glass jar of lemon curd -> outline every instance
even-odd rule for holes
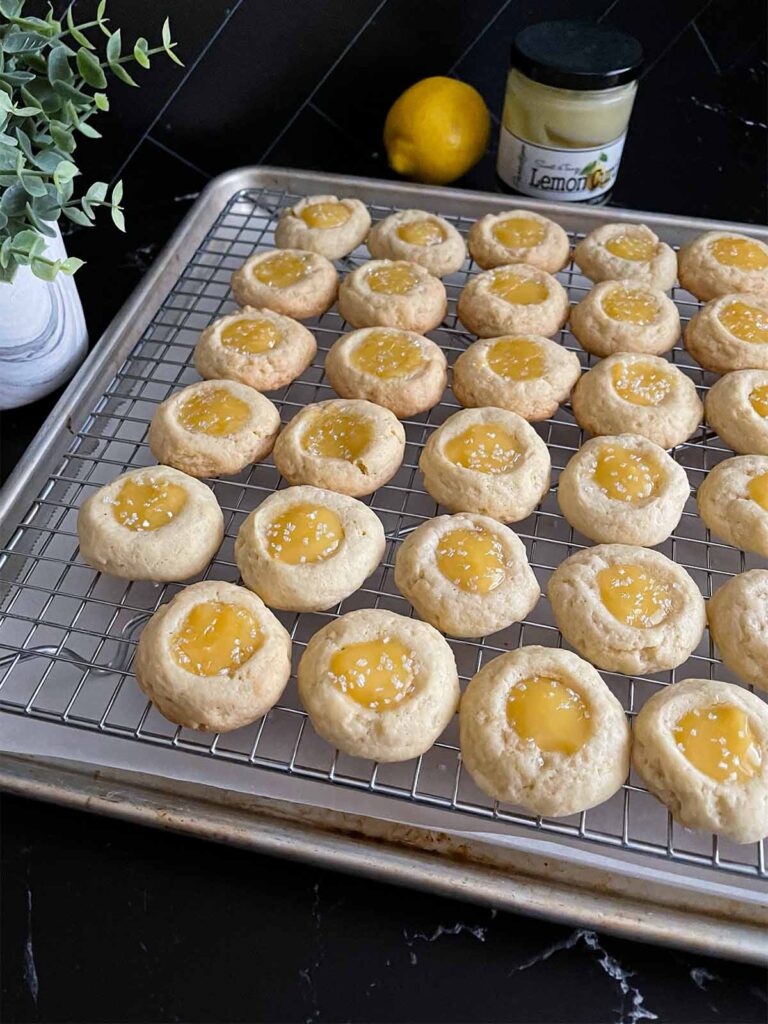
[[[524,195],[561,201],[599,203],[607,200],[615,182],[637,87],[637,80],[642,61],[642,47],[634,37],[601,25],[577,21],[550,21],[529,26],[519,32],[513,42],[500,137],[497,172],[503,186]]]

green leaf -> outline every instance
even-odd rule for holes
[[[601,162],[606,162],[608,161],[608,157],[606,153],[601,153],[599,158]]]
[[[77,130],[86,137],[92,139],[97,139],[103,137],[98,131],[85,121],[83,121],[77,124]]]
[[[111,35],[110,31],[107,29],[106,24],[107,19],[104,18],[104,14],[106,9],[106,0],[100,0],[97,7],[96,16],[96,20],[101,31],[108,37]]]
[[[0,171],[16,171],[17,163],[17,148],[12,148],[0,147]],[[0,207],[3,201],[0,200]]]
[[[86,49],[82,48],[77,51],[76,60],[77,66],[80,74],[87,84],[97,89],[102,89],[106,88],[107,80],[105,75],[97,58],[90,52]]]
[[[72,256],[70,256],[61,261],[59,269],[66,274],[71,275],[77,272],[85,263],[82,259]]]
[[[34,163],[35,159],[29,137],[21,127],[16,127],[15,130],[16,139],[30,164]],[[12,140],[8,139],[10,143]]]
[[[101,203],[105,200],[108,189],[107,183],[103,182],[93,182],[87,190],[85,198],[91,202],[97,202]]]
[[[111,199],[112,205],[119,205],[123,198],[124,189],[122,180],[119,180],[115,185],[112,191]]]
[[[55,93],[65,101],[73,101],[80,107],[87,107],[90,103],[90,97],[70,83],[63,80],[57,80],[54,86]]]
[[[76,224],[83,227],[93,227],[91,219],[77,207],[64,207],[62,210],[63,215]]]
[[[20,183],[16,182],[5,189],[0,200],[0,210],[10,217],[16,217],[23,214],[27,200],[26,191]]]
[[[51,237],[55,237],[55,231],[50,225],[46,223],[36,211],[33,205],[27,202],[25,206],[26,213],[28,218],[37,231],[44,235]]]
[[[115,64],[110,66],[110,69],[117,78],[125,84],[131,86],[138,87],[138,84],[125,69],[123,65]]]
[[[121,54],[121,30],[117,29],[109,38],[106,49],[106,59],[110,66],[120,58]]]
[[[30,267],[34,275],[39,278],[46,281],[52,281],[60,268],[61,261],[50,261],[36,258],[31,261]]]
[[[72,179],[80,173],[77,167],[72,161],[62,160],[58,164],[53,174],[53,183],[57,190],[60,190],[66,182],[72,181]]]
[[[35,155],[33,162],[38,168],[48,174],[52,174],[56,169],[62,159],[59,154],[52,150],[39,150]]]
[[[25,54],[42,50],[48,41],[46,37],[36,32],[30,32],[18,30],[12,30],[5,35],[2,41],[2,45],[3,51],[7,54]]]
[[[150,59],[148,55],[149,44],[146,38],[140,37],[136,42],[134,46],[133,53],[134,58],[141,67],[146,69],[150,68]]]
[[[117,206],[112,206],[111,213],[112,220],[115,225],[121,232],[125,232],[125,221],[123,213]]]
[[[57,147],[64,153],[72,153],[76,147],[75,139],[71,131],[70,131],[59,122],[51,122],[50,129],[52,137]]]
[[[100,111],[109,111],[109,101],[107,95],[104,93],[95,93],[93,98],[97,109]]]
[[[183,63],[172,50],[177,45],[171,38],[170,20],[167,16],[163,24],[162,31],[162,41],[163,47],[167,55],[177,64],[183,67]]]
[[[51,84],[55,86],[59,82],[71,82],[74,77],[67,54],[61,45],[51,49],[48,58],[48,78]]]
[[[71,2],[67,9],[66,16],[67,27],[70,34],[80,45],[88,50],[93,50],[94,46],[87,37],[74,23],[72,12],[73,8],[73,4]]]
[[[33,174],[26,174],[22,172],[18,176],[28,195],[35,198],[38,198],[46,195],[46,186],[44,181],[40,178]]]

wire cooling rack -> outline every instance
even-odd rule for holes
[[[154,410],[175,390],[198,379],[189,359],[201,329],[234,307],[229,288],[230,275],[255,249],[274,247],[274,228],[281,208],[301,198],[285,191],[260,188],[239,191],[227,202],[141,338],[99,398],[0,555],[0,711],[236,763],[455,811],[458,829],[467,816],[504,823],[578,844],[593,844],[756,879],[767,875],[765,844],[742,846],[679,827],[633,775],[608,803],[566,819],[544,819],[492,801],[476,788],[461,764],[455,722],[427,754],[410,763],[382,765],[341,755],[317,737],[300,705],[292,679],[281,703],[259,722],[230,734],[201,734],[168,724],[141,694],[130,671],[137,638],[150,615],[182,587],[125,581],[96,573],[78,557],[76,510],[93,491],[127,469],[154,464],[145,439]],[[448,390],[439,406],[405,423],[407,442],[404,461],[395,478],[366,500],[382,519],[388,541],[385,559],[365,586],[329,613],[278,614],[292,636],[296,661],[312,634],[330,618],[359,607],[382,607],[407,615],[413,611],[393,585],[396,546],[419,524],[439,512],[423,488],[416,464],[429,433],[460,407]],[[553,486],[535,513],[513,528],[523,540],[544,593],[551,570],[586,542],[560,516],[556,496],[558,473],[585,438],[565,406],[551,419],[535,425],[553,455]],[[706,597],[731,575],[765,563],[709,537],[690,498],[676,533],[659,549],[689,571]],[[199,579],[239,579],[232,549],[239,527],[252,509],[283,483],[270,459],[231,478],[210,481],[225,515],[226,535],[217,555]],[[527,620],[480,641],[451,641],[463,684],[491,657],[525,644],[561,645],[562,641],[544,596]],[[645,678],[602,673],[631,718],[657,688],[687,676],[729,678],[706,635],[699,648],[680,669]],[[318,338],[318,358],[301,378],[272,396],[285,422],[309,402],[334,396],[322,372],[325,353],[347,327],[334,309],[308,325]],[[688,473],[693,493],[713,464],[732,453],[703,426],[693,438],[672,452]],[[450,308],[444,324],[431,334],[452,362],[473,340],[456,320],[455,307],[460,290],[477,269],[469,260],[461,271],[446,279]],[[704,392],[709,378],[678,345],[670,357]],[[558,276],[575,301],[591,287],[572,264]],[[686,321],[699,306],[690,294],[675,288],[671,295]],[[585,369],[592,362],[565,329],[558,340],[577,353]],[[345,273],[370,257],[362,246],[338,266]],[[447,215],[464,235],[475,217]],[[369,204],[374,221],[389,215],[395,207]]]

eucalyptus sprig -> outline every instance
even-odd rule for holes
[[[73,158],[80,136],[94,140],[101,137],[90,121],[110,106],[106,91],[110,74],[131,87],[138,84],[125,68],[130,62],[145,70],[153,56],[162,52],[179,65],[167,18],[161,30],[161,45],[151,48],[143,36],[124,54],[120,28],[113,32],[105,15],[107,0],[99,0],[94,19],[76,24],[71,3],[62,20],[56,20],[51,6],[44,18],[24,15],[25,0],[0,0],[0,281],[11,282],[18,267],[28,265],[36,276],[49,281],[60,271],[72,275],[84,262],[74,256],[54,261],[45,257],[46,238],[55,236],[54,225],[62,215],[81,227],[92,227],[98,207],[108,207],[113,221],[119,230],[125,230],[122,202],[123,188],[121,180],[110,190],[106,182],[96,182],[75,198],[75,179],[81,174]]]

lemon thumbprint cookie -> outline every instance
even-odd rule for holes
[[[676,305],[662,291],[632,280],[605,281],[598,284],[571,310],[570,327],[571,331],[586,351],[602,358],[618,352],[638,352],[657,355],[672,348],[681,335],[680,317]]]
[[[271,607],[294,611],[316,611],[331,608],[358,589],[377,567],[384,553],[385,539],[383,527],[377,515],[365,505],[351,497],[328,490],[307,486],[298,486],[276,491],[249,515],[239,530],[235,546],[235,557],[244,583]]]
[[[232,291],[239,306],[263,307],[299,320],[319,316],[327,311],[336,299],[338,287],[338,275],[332,263],[320,254],[297,249],[263,250],[254,254],[232,275]]]
[[[638,434],[596,437],[586,442],[570,460],[559,477],[557,494],[560,508],[567,521],[585,536],[597,542],[654,546],[666,540],[677,526],[690,493],[686,471],[659,446]]]
[[[393,328],[374,327],[360,329],[344,335],[335,342],[326,356],[325,371],[329,382],[336,392],[344,398],[366,399],[390,410],[400,418],[407,418],[431,408],[440,401],[447,384],[447,362],[442,350],[432,341],[414,332]]]
[[[283,430],[276,441],[273,456],[276,467],[290,484],[310,484],[357,497],[371,493],[391,479],[401,465],[405,446],[405,431],[395,415],[387,409],[364,400],[335,399],[307,406],[298,413]]]
[[[666,450],[686,441],[698,428],[702,419],[703,408],[694,381],[664,358],[640,353],[620,352],[603,359],[580,378],[574,389],[571,400],[574,415],[580,427],[595,435],[629,433],[642,435]]]
[[[236,380],[259,391],[272,391],[283,387],[301,375],[314,359],[317,349],[315,338],[309,330],[295,320],[269,310],[246,307],[220,318],[203,331],[194,350],[193,358],[194,366],[203,378]]]
[[[380,609],[361,609],[349,613],[329,623],[311,638],[299,664],[297,676],[300,698],[318,734],[338,749],[350,755],[385,762],[405,761],[425,753],[448,725],[456,712],[460,691],[454,655],[444,638],[429,624]]]
[[[764,241],[731,232],[711,231],[699,236],[681,248],[678,255],[678,272],[681,285],[699,299],[708,300],[730,293],[748,293],[768,299],[768,244]]]
[[[750,294],[727,294],[709,302],[691,318],[686,328],[684,338],[685,347],[694,359],[707,370],[719,373],[745,369],[768,370],[768,292],[762,296]]]
[[[602,669],[630,674],[648,674],[676,667],[686,661],[701,640],[706,622],[704,601],[695,583],[685,570],[660,553],[651,549],[619,544],[604,544],[579,551],[562,562],[549,580],[548,594],[556,622],[565,640],[584,657]]]
[[[487,214],[474,223],[469,233],[468,244],[470,254],[480,268],[486,270],[508,264],[521,263],[530,265],[552,274],[560,270],[568,263],[570,252],[568,236],[561,226],[534,211],[509,210],[499,213]]]
[[[427,491],[438,503],[455,512],[477,512],[505,522],[518,521],[528,517],[550,487],[551,462],[547,447],[532,427],[517,414],[500,408],[463,409],[448,418],[430,437],[421,455],[419,464]]]
[[[686,827],[716,833],[741,844],[758,841],[768,834],[768,706],[755,695],[736,685],[707,679],[686,679],[659,690],[642,707],[634,722],[633,764],[648,789],[671,810],[673,818]]]
[[[347,275],[342,282],[339,293],[339,311],[342,317],[354,327],[382,326],[400,328],[422,334],[438,326],[445,316],[447,305],[446,291],[441,281],[418,264],[403,260],[373,260],[362,265]]]
[[[460,513],[452,516],[440,516],[423,523],[407,537],[397,552],[395,564],[395,584],[422,618],[443,632],[459,637],[487,636],[525,618],[539,600],[540,586],[529,565],[524,545],[512,530],[493,519],[479,514]]]
[[[318,253],[330,260],[335,260],[347,255],[365,240],[371,222],[370,215],[364,204],[359,199],[347,198],[340,199],[332,195],[318,195],[304,198],[294,205],[286,208],[281,212],[275,232],[275,242],[280,248],[310,251]]]
[[[512,333],[552,336],[565,324],[569,313],[569,301],[565,289],[552,275],[525,263],[497,267],[474,276],[461,292],[458,304],[458,315],[461,322],[470,332],[482,337],[494,337]]]
[[[134,667],[138,684],[166,718],[180,726],[214,732],[224,732],[244,726],[265,715],[282,694],[291,672],[291,643],[288,633],[257,596],[244,588],[227,582],[204,581],[185,588],[153,615],[140,636]]]
[[[739,454],[751,454],[768,455],[768,369],[762,370],[741,370],[728,373],[719,379],[707,394],[705,401],[705,413],[707,422],[726,444]]]
[[[578,356],[561,345],[542,336],[527,334],[477,340],[459,356],[453,367],[452,387],[458,401],[465,407],[493,406],[510,410],[530,421],[546,419],[554,415],[560,404],[567,401],[581,371]]]
[[[148,441],[151,450],[157,460],[197,477],[237,473],[247,465],[260,461],[270,454],[280,427],[280,418],[276,408],[264,395],[239,382],[227,380],[208,380],[187,387],[175,393],[158,406],[149,428]]]
[[[478,787],[496,800],[520,806],[534,814],[558,817],[572,815],[606,801],[620,788],[628,775],[631,735],[623,708],[595,669],[576,655],[553,647],[527,646],[488,661],[470,682],[460,705],[460,741],[462,760]]]
[[[706,526],[715,534],[734,547],[768,557],[768,456],[746,455],[727,459],[719,463],[707,474],[697,493],[698,511]]]
[[[201,571],[217,551],[224,534],[223,514],[211,489],[201,482],[168,466],[156,466],[129,471],[95,492],[84,502],[78,514],[77,529],[82,557],[94,569],[127,579],[163,582],[186,580]]]
[[[436,277],[444,277],[460,269],[464,262],[466,254],[464,240],[457,230],[447,220],[434,214],[418,210],[403,210],[388,217],[373,226],[368,236],[367,244],[371,254],[376,260],[404,260],[420,265]]]
[[[674,250],[644,224],[604,224],[591,232],[577,244],[574,253],[574,261],[585,276],[596,282],[608,280],[629,280],[665,292],[674,285],[677,275],[677,260]]]
[[[717,645],[724,664],[743,680],[763,690],[768,692],[768,569],[754,569],[735,576],[717,590],[707,604],[707,611],[711,635]]]

